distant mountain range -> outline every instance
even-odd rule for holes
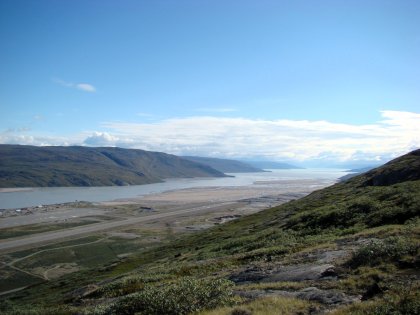
[[[257,172],[264,172],[264,170],[260,168],[251,165],[245,162],[234,160],[229,159],[211,158],[207,157],[187,156],[182,156],[182,158],[209,166],[221,172],[226,173],[234,173]]]
[[[222,172],[214,169],[209,166],[168,154],[141,150],[104,147],[59,146],[49,147],[43,147],[20,145],[0,145],[0,187],[48,187],[71,186],[88,186],[135,185],[159,182],[166,178],[183,177],[222,177],[227,176]]]
[[[243,161],[246,163],[254,167],[260,168],[263,169],[302,169],[304,168],[300,167],[286,163],[281,162],[267,161]]]
[[[352,172],[339,178],[340,181],[344,181],[358,175],[366,172],[376,167],[377,166],[370,166],[366,167],[354,169],[347,170],[347,172]]]

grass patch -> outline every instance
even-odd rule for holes
[[[84,245],[83,242],[77,242],[70,245],[56,244],[55,247],[41,252],[18,262],[16,265],[21,268],[31,268],[54,265],[60,263],[76,263],[81,266],[87,268],[91,268],[101,266],[113,261],[119,260],[118,255],[124,253],[138,249],[141,245],[135,240],[102,240],[104,241]]]
[[[293,298],[279,297],[270,297],[268,298],[258,299],[249,303],[246,303],[239,306],[218,308],[214,310],[201,312],[199,315],[285,315],[302,314],[300,315],[308,314],[316,308],[315,304],[310,302]]]
[[[10,228],[6,228],[0,229],[0,239],[5,239],[34,234],[46,232],[54,231],[87,225],[99,222],[100,221],[86,220],[81,221],[71,222],[56,223],[44,224],[34,224],[15,227]]]
[[[13,253],[7,255],[9,255],[14,258],[22,258],[35,253],[46,250],[53,250],[59,247],[76,246],[87,243],[93,242],[98,240],[102,237],[101,236],[95,235],[86,237],[80,238],[78,238],[73,240],[57,243],[44,246],[32,249],[15,252]]]
[[[0,269],[0,279],[1,277],[0,286],[0,292],[8,291],[22,287],[30,286],[31,285],[41,283],[44,281],[39,278],[6,266],[2,266]]]
[[[288,282],[280,282],[262,283],[258,283],[246,284],[238,286],[236,287],[240,290],[299,290],[304,288],[307,287],[307,284],[303,282],[292,282],[286,281]]]

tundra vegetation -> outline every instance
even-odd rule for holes
[[[171,240],[142,249],[126,260],[70,274],[3,297],[0,310],[4,314],[221,314],[237,315],[260,314],[318,314],[328,311],[334,314],[420,314],[420,286],[418,277],[420,232],[420,149],[376,169],[313,193],[303,198],[199,232],[172,236]]]

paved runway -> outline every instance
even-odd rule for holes
[[[224,202],[215,204],[173,211],[154,214],[131,218],[120,221],[109,222],[93,224],[86,226],[82,226],[58,231],[35,234],[25,237],[5,240],[0,242],[0,251],[3,252],[14,250],[21,247],[34,247],[44,245],[47,243],[54,242],[61,239],[83,235],[121,227],[136,224],[143,222],[174,216],[202,211],[206,210],[206,211],[223,206],[234,204],[237,202]]]

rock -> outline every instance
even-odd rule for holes
[[[263,297],[270,296],[270,294],[268,291],[262,290],[253,290],[245,291],[237,290],[232,292],[236,295],[246,299],[252,300]],[[276,294],[279,295],[281,294]]]
[[[98,290],[99,288],[99,286],[95,284],[90,284],[84,287],[80,288],[79,288],[67,294],[65,300],[68,301],[76,301],[80,299],[84,298],[92,294]]]
[[[333,263],[335,260],[344,258],[345,257],[349,256],[350,252],[347,250],[328,250],[330,251],[326,251],[319,254],[317,258],[317,263]]]
[[[328,270],[333,270],[334,266],[329,264],[317,265],[310,264],[308,265],[298,265],[286,266],[274,272],[262,281],[267,282],[293,281],[316,280],[322,278],[324,272]]]
[[[333,265],[329,264],[315,265],[317,264],[305,264],[303,265],[296,265],[276,267],[272,269],[253,267],[247,269],[231,276],[230,280],[236,283],[259,282],[275,282],[294,281],[317,280],[329,276],[336,276]]]
[[[334,267],[332,267],[327,269],[321,274],[321,278],[325,280],[334,280],[338,278],[338,275]]]
[[[374,284],[369,287],[363,295],[361,299],[363,301],[373,298],[375,296],[384,292],[382,288],[375,282]]]
[[[266,268],[265,270],[261,268],[255,267],[250,267],[245,270],[240,272],[232,275],[228,278],[232,281],[236,283],[257,282],[261,281],[267,277],[269,271]]]

